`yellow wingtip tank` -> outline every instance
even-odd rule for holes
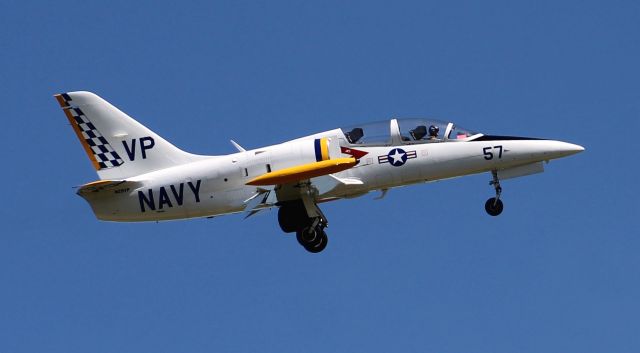
[[[357,164],[356,158],[337,158],[300,165],[279,170],[264,174],[253,179],[245,184],[250,185],[262,186],[266,185],[275,185],[289,183],[329,174],[336,173],[351,168]]]

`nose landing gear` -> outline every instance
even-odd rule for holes
[[[493,169],[492,173],[493,179],[490,183],[490,185],[493,185],[496,193],[496,197],[490,198],[486,201],[485,205],[485,209],[488,214],[492,216],[497,216],[501,214],[503,210],[504,205],[500,198],[502,190],[498,176],[497,171]]]

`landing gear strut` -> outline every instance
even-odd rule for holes
[[[497,172],[495,169],[492,173],[493,179],[490,183],[490,185],[493,185],[496,193],[496,197],[491,198],[486,201],[485,205],[485,209],[488,214],[492,216],[497,216],[501,214],[503,210],[503,203],[500,199],[501,194],[502,190],[498,176]]]

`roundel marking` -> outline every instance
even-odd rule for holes
[[[403,149],[399,148],[394,148],[389,152],[387,156],[389,162],[392,166],[399,167],[405,164],[407,160],[407,154]]]

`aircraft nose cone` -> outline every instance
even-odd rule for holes
[[[584,151],[585,149],[584,147],[576,144],[566,143],[567,142],[563,143],[563,148],[565,152],[568,155],[570,155],[578,153]]]
[[[579,145],[566,142],[558,141],[550,141],[549,149],[548,149],[546,154],[554,156],[551,158],[559,158],[569,156],[584,151],[585,149],[584,147]]]

